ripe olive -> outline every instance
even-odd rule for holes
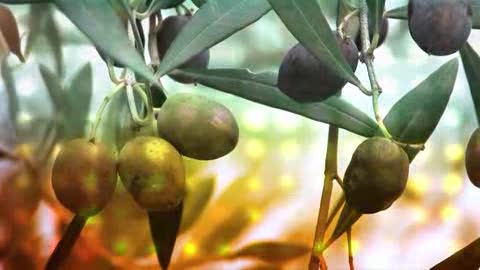
[[[117,179],[115,160],[112,153],[102,144],[88,141],[84,139],[74,139],[63,144],[61,150],[54,163],[52,174],[52,186],[57,199],[67,208],[73,212],[83,216],[90,216],[99,212],[112,197],[115,187]]]
[[[465,159],[465,163],[467,174],[470,180],[475,186],[480,187],[480,129],[477,128],[472,135],[468,143],[466,150]]]
[[[183,15],[181,16],[172,16],[168,17],[162,22],[162,26],[160,30],[157,34],[157,44],[158,52],[160,59],[163,59],[168,49],[178,34],[185,25],[190,21],[191,17]],[[210,57],[209,50],[206,50],[194,56],[178,68],[207,68],[209,61]],[[175,74],[168,75],[175,81],[188,84],[189,83],[194,83],[194,80],[186,76]]]
[[[239,135],[239,130],[235,119],[231,112],[223,105],[199,95],[183,93],[168,98],[159,112],[157,121],[159,135],[175,146],[182,155],[193,158],[203,160],[210,160],[219,158],[227,154],[233,150],[237,144]]]
[[[358,146],[353,155],[350,163],[347,168],[344,179],[344,188],[346,200],[349,205],[361,213],[375,213],[387,209],[401,195],[405,188],[408,177],[409,169],[409,160],[407,155],[402,148],[393,142],[384,138],[376,137],[368,139]]]
[[[381,23],[379,31],[379,36],[377,46],[377,48],[381,46],[384,42],[385,41],[388,34],[389,27],[389,23],[387,18],[383,16]],[[362,47],[361,44],[361,34],[359,33],[355,41],[356,45],[357,46],[360,51]],[[372,41],[372,37],[373,29],[372,25],[369,22],[369,25],[370,42]]]
[[[335,94],[342,89],[347,82],[337,75],[324,63],[318,59],[305,48],[302,44],[299,43],[291,48],[284,58],[280,67],[278,79],[278,87],[282,92],[291,98],[299,102],[319,102]],[[352,69],[355,71],[358,63],[358,49],[354,42],[349,37],[341,38],[339,33],[334,34],[344,56]]]
[[[185,171],[182,157],[172,145],[163,139],[155,137],[143,136],[139,136],[129,141],[122,149],[119,156],[118,168],[120,177],[125,187],[130,193],[138,204],[143,208],[150,211],[166,211],[171,210],[180,204],[183,199],[185,192]]]
[[[447,55],[457,52],[466,42],[470,34],[472,26],[472,9],[471,0],[410,0],[408,6],[408,23],[411,36],[420,48],[427,53],[440,56]]]

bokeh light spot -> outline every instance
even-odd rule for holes
[[[249,158],[256,159],[261,158],[265,153],[265,144],[259,140],[257,139],[252,139],[246,142],[245,149],[246,154]]]
[[[455,173],[449,173],[445,178],[443,186],[445,194],[451,195],[458,194],[458,192],[462,189],[463,185],[463,180],[461,176],[459,174]]]
[[[463,159],[464,155],[464,147],[460,144],[450,144],[446,146],[444,150],[444,154],[447,160],[451,162],[459,161]]]
[[[459,216],[459,210],[456,208],[450,205],[445,205],[441,210],[441,216],[444,221],[451,221],[457,219]]]
[[[185,245],[184,250],[185,255],[190,256],[190,257],[196,255],[198,251],[197,247],[193,242],[189,242]]]

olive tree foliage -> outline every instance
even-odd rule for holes
[[[385,210],[400,196],[405,187],[408,176],[408,168],[433,133],[447,106],[455,84],[459,63],[457,57],[447,61],[415,87],[405,93],[385,115],[380,115],[382,89],[375,72],[374,51],[388,36],[388,19],[403,19],[408,21],[411,37],[425,53],[441,56],[459,52],[465,69],[478,118],[480,118],[480,96],[477,92],[480,85],[480,58],[467,41],[471,31],[480,28],[480,0],[410,0],[406,6],[386,11],[385,0],[191,0],[198,8],[190,10],[177,0],[0,0],[7,4],[29,4],[33,7],[55,8],[60,11],[90,40],[109,66],[109,74],[116,87],[99,109],[90,139],[94,139],[97,125],[107,104],[110,112],[103,118],[103,140],[119,151],[127,141],[140,135],[159,134],[141,115],[151,115],[170,97],[160,81],[163,76],[168,76],[180,83],[197,83],[237,97],[296,114],[330,126],[324,184],[314,243],[311,249],[310,269],[324,268],[323,252],[344,233],[350,236],[352,226],[361,216]],[[253,72],[241,67],[225,69],[208,66],[210,48],[256,22],[266,14],[274,12],[298,42],[286,55],[277,72]],[[82,68],[69,85],[64,85],[56,74],[40,63],[40,72],[48,89],[58,116],[55,120],[58,139],[72,138],[84,136],[88,106],[92,93],[91,85],[92,73],[89,64]],[[180,208],[170,213],[148,211],[152,233],[160,264],[167,268],[180,224],[181,212]],[[336,156],[339,128],[367,138],[354,155],[344,178],[345,198],[330,210],[333,180],[343,183],[337,172]],[[374,118],[341,97],[341,90],[348,82],[371,99]],[[270,243],[264,247],[252,246],[238,252],[237,256],[254,256],[264,258],[269,247],[274,255],[285,256],[289,250],[296,254],[303,254],[302,248],[284,247],[286,253],[274,253],[282,247]],[[15,38],[5,34],[0,43],[0,57],[5,58],[9,50],[24,60]],[[355,74],[356,65],[364,64],[368,71],[369,82],[361,81]],[[340,217],[329,239],[324,237],[333,216],[338,213]],[[174,7],[182,18],[163,18],[161,11]],[[470,178],[475,182],[480,174],[478,167],[467,164]],[[115,73],[113,66],[126,68],[128,75],[119,80]],[[469,148],[467,160],[479,162],[479,152]],[[238,129],[229,141],[228,152],[235,146],[238,135]],[[149,22],[147,42],[141,24],[142,19]],[[49,38],[58,53],[57,37],[53,30]],[[214,159],[204,155],[204,150],[190,155],[199,159]],[[62,55],[56,53],[57,69],[61,70]],[[4,67],[1,76],[8,82],[8,69]],[[338,26],[333,30],[329,21],[333,18]],[[116,92],[130,84],[134,85],[127,91]],[[477,138],[472,138],[471,147],[477,148]],[[64,255],[52,255],[59,263]],[[127,33],[129,27],[133,33],[133,42]],[[390,153],[389,158],[384,158],[377,153]],[[80,230],[85,219],[75,223]],[[235,131],[236,125],[231,119],[230,128]],[[52,26],[50,19],[42,23]],[[369,167],[370,162],[376,162],[377,166]],[[172,27],[174,34],[165,29]]]

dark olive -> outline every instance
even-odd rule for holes
[[[477,128],[472,135],[468,143],[466,150],[465,159],[465,163],[467,174],[470,180],[475,186],[480,187],[480,129]]]
[[[68,209],[77,214],[84,216],[90,216],[100,212],[111,198],[115,189],[117,177],[115,160],[112,153],[102,144],[90,142],[84,139],[74,139],[63,144],[62,148],[55,161],[52,173],[52,186],[58,200]]]
[[[299,102],[319,102],[335,94],[341,90],[346,83],[344,79],[335,74],[327,65],[318,59],[305,48],[302,44],[299,43],[290,49],[284,58],[280,67],[278,79],[278,87],[282,92],[291,98]],[[336,39],[344,56],[352,69],[355,71],[358,63],[358,50],[354,42],[349,38],[342,39],[339,34],[335,33]]]
[[[377,48],[381,46],[383,44],[387,37],[389,28],[389,23],[387,18],[383,16],[381,23],[379,31],[379,36],[377,46]],[[359,33],[355,41],[356,45],[360,51],[362,49],[361,42],[361,34]],[[369,22],[369,25],[370,42],[372,41],[372,37],[373,29],[372,25]]]
[[[157,119],[158,123],[158,131],[160,136],[168,141],[177,148],[180,153],[185,156],[201,160],[210,160],[219,158],[231,152],[237,144],[239,135],[239,131],[237,123],[233,115],[226,107],[221,104],[201,96],[200,95],[186,94],[178,94],[168,98],[161,109]]]
[[[168,211],[173,209],[179,205],[182,201],[185,193],[185,171],[182,157],[172,145],[163,139],[155,137],[145,136],[139,136],[127,142],[120,152],[118,164],[118,169],[120,177],[125,187],[130,193],[138,204],[144,209],[152,211]]]
[[[409,160],[407,155],[403,149],[395,143],[390,140],[383,138],[377,137],[365,140],[355,151],[345,173],[344,182],[344,188],[346,201],[351,207],[364,214],[375,213],[389,208],[393,203],[403,192],[407,182],[409,170]]]
[[[183,16],[172,16],[168,17],[162,22],[162,26],[160,30],[157,34],[157,43],[158,51],[160,59],[163,59],[168,49],[178,34],[185,25],[190,21],[191,17],[182,15]],[[209,50],[206,50],[194,56],[178,68],[207,68],[209,61],[210,57]],[[185,83],[194,83],[194,80],[186,76],[181,75],[177,74],[171,74],[170,77],[174,80],[178,82]]]
[[[182,4],[186,0],[163,0],[161,6],[161,8],[165,9],[169,8],[173,8]],[[147,2],[147,6],[149,6],[153,0],[148,0]]]
[[[429,54],[441,56],[455,53],[465,44],[470,34],[472,27],[472,7],[471,0],[410,0],[408,6],[408,22],[410,33],[413,39],[422,50]]]

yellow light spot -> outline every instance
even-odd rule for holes
[[[458,218],[459,214],[459,210],[450,205],[446,205],[448,206],[443,207],[441,211],[441,216],[444,221],[450,221]]]
[[[289,175],[282,175],[280,179],[280,187],[283,189],[287,190],[291,189],[294,185],[294,178]]]
[[[125,241],[119,241],[115,242],[113,249],[116,254],[120,255],[124,255],[127,251],[128,247],[128,243]]]
[[[99,217],[97,216],[92,216],[88,218],[86,224],[89,225],[95,225],[99,223]]]
[[[254,222],[258,221],[261,217],[261,212],[257,209],[249,209],[248,214],[251,221]]]
[[[252,191],[258,191],[262,186],[262,182],[256,177],[252,177],[248,179],[248,188]]]
[[[422,175],[416,175],[410,179],[407,184],[407,188],[411,191],[420,196],[424,195],[428,190],[430,186],[430,184],[429,180],[426,176]]]
[[[314,251],[318,253],[322,251],[323,245],[324,244],[320,242],[316,242],[314,246]]]
[[[456,240],[452,240],[447,243],[447,246],[449,253],[454,253],[456,252],[462,247],[460,243],[458,243],[460,242]]]
[[[359,241],[354,239],[351,239],[352,253],[354,255],[359,251],[360,245]],[[346,252],[348,252],[348,242],[347,244],[346,242],[344,247]]]
[[[197,251],[197,246],[193,243],[192,242],[188,242],[185,246],[184,248],[184,252],[186,255],[191,257],[192,256],[196,255],[198,250]]]
[[[426,211],[423,208],[419,207],[415,207],[413,210],[413,215],[414,221],[420,224],[424,223],[427,219],[428,215]]]
[[[463,185],[463,181],[462,177],[458,174],[454,173],[449,173],[445,178],[443,187],[445,192],[449,195],[453,195],[456,194],[462,189]]]
[[[244,126],[248,129],[252,131],[260,131],[264,129],[266,125],[266,115],[262,111],[254,110],[249,110],[244,113],[242,117],[243,123]]]
[[[453,162],[462,160],[464,156],[464,149],[462,145],[460,144],[450,144],[446,146],[444,150],[444,154],[447,160]]]
[[[248,141],[245,146],[246,155],[250,158],[255,159],[257,159],[261,157],[265,154],[265,144],[260,141],[256,139],[252,139]]]
[[[281,144],[280,149],[281,152],[283,157],[289,160],[293,159],[298,155],[299,151],[299,145],[296,140],[287,140]]]
[[[225,244],[221,245],[220,246],[218,249],[218,254],[222,256],[229,254],[231,250],[231,247],[229,245]]]

